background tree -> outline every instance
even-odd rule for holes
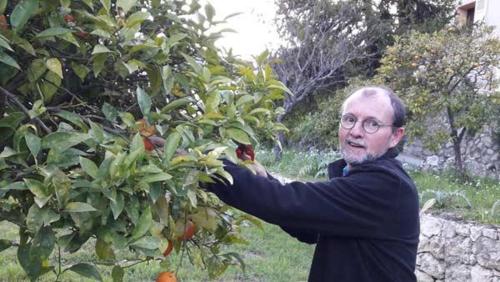
[[[470,30],[451,27],[432,34],[416,32],[412,32],[409,36],[398,38],[393,46],[388,48],[378,72],[377,78],[381,82],[393,88],[407,102],[412,122],[409,132],[414,135],[421,136],[427,145],[436,149],[444,143],[449,142],[453,143],[456,170],[464,177],[466,172],[464,164],[462,142],[466,134],[473,134],[495,118],[490,114],[499,106],[498,95],[498,78],[495,73],[500,65],[500,41],[493,36],[492,29],[482,26]],[[430,124],[436,124],[433,120],[444,118],[446,126],[431,130]]]
[[[19,242],[0,241],[0,250],[17,245],[19,262],[31,280],[50,272],[58,281],[67,270],[101,281],[97,266],[113,266],[112,276],[115,281],[122,280],[125,268],[147,260],[163,260],[167,270],[173,270],[166,257],[173,249],[186,254],[195,265],[206,268],[212,278],[230,266],[242,263],[237,253],[224,253],[220,246],[243,241],[238,231],[242,221],[252,221],[251,217],[234,215],[214,196],[199,188],[200,183],[209,182],[214,178],[232,179],[225,171],[219,158],[226,157],[237,163],[234,150],[238,144],[257,144],[256,134],[271,136],[284,128],[275,122],[275,102],[283,98],[284,85],[274,78],[264,56],[259,57],[255,68],[222,56],[213,45],[221,33],[207,34],[208,28],[217,23],[214,19],[215,11],[211,5],[200,6],[197,1],[131,0],[86,0],[76,1],[0,0],[0,221],[6,220],[19,226]],[[61,258],[64,254],[78,251],[87,241],[95,245],[96,256],[88,261],[71,264]],[[135,258],[122,258],[120,250],[131,250]],[[156,137],[167,139],[163,147],[154,147]]]
[[[335,95],[336,89],[344,87],[350,79],[357,77],[370,78],[374,75],[386,46],[393,44],[395,35],[402,34],[414,29],[430,32],[438,30],[451,20],[454,9],[454,0],[439,1],[429,0],[416,0],[408,1],[386,0],[379,1],[367,0],[355,0],[333,1],[321,0],[313,1],[291,0],[279,0],[276,20],[279,32],[286,43],[274,53],[277,63],[273,66],[279,78],[294,94],[287,94],[284,103],[284,115],[279,117],[280,122],[298,106],[305,112],[318,110],[312,97],[318,94]]]

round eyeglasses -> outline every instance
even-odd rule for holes
[[[361,124],[363,129],[366,133],[372,134],[377,132],[381,127],[395,127],[392,125],[384,124],[380,122],[373,118],[368,118],[364,120],[363,120]],[[359,120],[355,116],[350,114],[346,114],[341,117],[340,125],[345,129],[349,130],[353,128],[357,122]]]

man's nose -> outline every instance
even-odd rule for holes
[[[349,134],[355,137],[359,137],[363,135],[364,134],[363,125],[362,127],[362,122],[358,121],[354,124],[353,128],[350,129]]]

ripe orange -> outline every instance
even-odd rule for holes
[[[91,35],[88,32],[84,31],[78,31],[74,34],[76,35],[82,39],[86,39]]]
[[[181,236],[179,236],[179,240],[190,240],[194,235],[196,231],[196,225],[190,220],[188,220],[186,224],[183,228],[183,231]]]
[[[156,282],[177,282],[177,280],[174,273],[166,271],[167,272],[160,272],[156,279]]]
[[[8,21],[7,23],[7,19],[5,15],[0,15],[0,30],[4,30],[4,31],[8,30],[9,26]]]
[[[75,19],[73,15],[69,14],[63,16],[64,20],[66,23],[75,22]]]
[[[163,254],[165,257],[169,255],[172,252],[173,248],[173,244],[172,240],[168,240],[168,244],[167,247],[163,253]]]
[[[144,146],[146,151],[153,151],[155,147],[153,143],[146,137],[144,137],[143,140]]]

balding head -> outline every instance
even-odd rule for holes
[[[355,96],[360,95],[367,97],[378,95],[382,95],[386,96],[389,100],[392,107],[393,113],[392,112],[393,118],[393,123],[392,123],[395,128],[402,127],[406,124],[406,110],[405,106],[403,102],[390,88],[382,86],[366,86],[359,89],[355,91],[346,99],[342,105],[341,112],[344,110],[346,104],[350,98]]]

